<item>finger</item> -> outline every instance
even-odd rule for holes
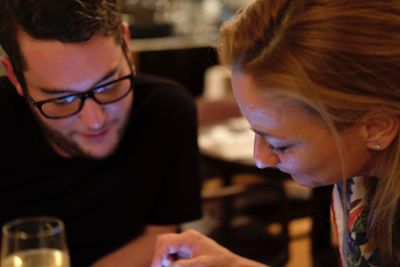
[[[207,263],[203,261],[203,257],[198,257],[198,258],[183,260],[185,259],[179,260],[173,263],[170,267],[208,267],[209,265],[205,264]]]
[[[165,250],[162,250],[153,256],[151,267],[167,267],[171,265],[176,260],[168,254],[168,249]]]
[[[162,267],[162,260],[167,259],[171,255],[176,254],[179,259],[189,259],[193,257],[194,249],[198,244],[199,240],[205,237],[197,231],[189,230],[179,234],[165,234],[158,237],[156,245],[153,259],[151,267]]]
[[[172,266],[175,261],[178,260],[177,255],[178,254],[174,254],[161,258],[161,260],[151,265],[151,266],[164,267],[168,267]]]
[[[164,267],[168,267],[172,265],[173,264],[173,260],[172,260],[168,258],[165,258],[161,260],[161,266]]]
[[[173,262],[179,258],[186,258],[190,257],[191,253],[191,249],[186,247],[181,244],[184,243],[184,239],[178,234],[166,234],[160,236],[157,240],[153,257],[152,263],[151,267],[160,267],[169,266],[167,262]]]
[[[181,259],[188,259],[192,258],[192,248],[183,246],[181,247],[174,247],[168,246],[166,250],[163,250],[159,256],[155,255],[153,259],[152,267],[162,267],[169,266],[174,262]]]

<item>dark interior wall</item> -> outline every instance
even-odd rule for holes
[[[204,81],[204,74],[206,69],[217,64],[217,57],[214,49],[209,47],[203,47],[199,48],[195,48],[171,50],[149,51],[141,52],[137,54],[137,67],[139,71],[160,76],[166,78],[172,79],[177,81],[184,85],[191,93],[195,97],[200,95],[203,93]]]

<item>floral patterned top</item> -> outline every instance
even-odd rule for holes
[[[346,181],[346,201],[343,206],[342,195],[342,191],[344,187],[342,183],[338,183],[334,188],[332,198],[333,202],[332,207],[334,219],[338,237],[342,267],[360,267],[379,266],[379,255],[378,250],[371,250],[368,245],[367,230],[368,208],[366,198],[366,189],[363,181],[366,177],[355,177]],[[345,219],[344,213],[348,215],[347,225],[344,225]]]

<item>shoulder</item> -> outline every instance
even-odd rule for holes
[[[2,124],[7,126],[0,132],[0,141],[3,152],[9,155],[9,160],[13,155],[18,156],[21,160],[22,151],[27,151],[32,142],[30,142],[37,128],[35,120],[33,118],[24,98],[19,95],[7,77],[3,76],[0,79],[0,116]]]
[[[140,73],[136,75],[135,80],[136,85],[140,87],[151,88],[158,88],[163,87],[174,88],[178,88],[183,89],[183,86],[176,82],[175,81],[160,77],[142,73]]]
[[[6,76],[0,76],[0,108],[2,112],[15,112],[19,109],[21,105],[25,105],[24,100],[21,96],[17,93],[15,88]]]
[[[194,98],[184,86],[174,81],[159,77],[143,74],[139,74],[135,77],[134,86],[134,90],[135,98],[134,103],[135,109],[144,109],[149,108],[153,110],[185,110],[194,108]]]
[[[164,78],[154,76],[145,74],[138,74],[135,78],[134,85],[134,89],[136,93],[142,95],[163,96],[167,96],[185,98],[190,101],[192,98],[188,90],[182,85],[177,82]]]
[[[127,136],[131,136],[131,134],[138,136],[146,135],[147,140],[157,139],[161,129],[162,129],[164,137],[171,141],[170,144],[174,143],[170,140],[189,139],[196,136],[197,118],[197,112],[194,98],[186,88],[178,83],[165,79],[157,77],[145,75],[139,75],[135,78],[133,107],[131,112],[130,123],[127,132]],[[149,138],[150,134],[155,134],[154,138]]]
[[[0,94],[2,97],[6,96],[10,96],[13,94],[15,94],[15,89],[7,77],[8,76],[0,76]]]

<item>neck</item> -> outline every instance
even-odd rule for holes
[[[48,140],[48,142],[52,148],[54,152],[58,155],[63,158],[72,158],[72,154],[67,152],[67,151],[63,149],[59,146],[50,140]]]
[[[366,176],[371,176],[381,178],[385,177],[385,173],[387,162],[387,151],[372,151],[371,159],[368,164],[368,168],[366,172]]]

